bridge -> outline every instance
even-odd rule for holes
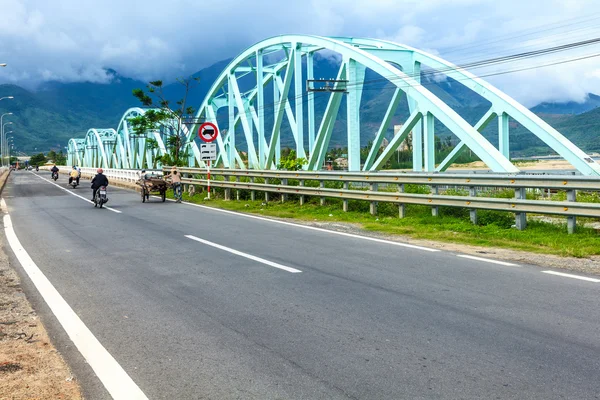
[[[216,165],[233,169],[274,169],[280,162],[282,136],[288,134],[298,157],[307,158],[306,170],[322,169],[342,103],[346,99],[346,138],[349,171],[379,171],[412,132],[412,170],[428,172],[444,171],[468,148],[493,171],[501,173],[518,173],[519,169],[510,161],[510,118],[521,124],[584,175],[600,176],[600,165],[547,123],[506,94],[468,71],[429,53],[404,45],[377,39],[299,35],[282,35],[259,42],[235,57],[216,79],[198,110],[195,121],[209,121],[218,125],[222,135],[217,139],[218,155]],[[170,132],[162,126],[147,132],[133,132],[128,120],[147,111],[141,108],[131,108],[125,112],[115,129],[90,129],[84,138],[72,138],[68,144],[68,163],[89,167],[137,169],[161,167],[158,158],[167,152],[166,137]],[[421,72],[425,68],[441,73],[461,83],[488,101],[491,106],[475,125],[471,125],[447,104],[421,84]],[[361,99],[367,82],[364,76],[369,69],[396,87],[376,133],[361,130]],[[342,59],[336,78],[328,89],[329,97],[323,110],[316,109],[314,90],[306,90],[307,84],[326,77],[315,76],[315,58],[321,51]],[[452,152],[443,160],[435,160],[435,120],[441,123],[459,140]],[[204,167],[196,136],[197,122],[183,128],[187,138],[182,151],[189,153],[188,167]],[[407,100],[410,114],[383,152],[378,153],[390,126],[392,118],[403,100]],[[480,133],[491,123],[497,124],[498,146],[494,145]],[[360,157],[361,142],[372,141],[368,156],[363,163]],[[267,90],[272,93],[273,109],[265,102]],[[281,129],[285,120],[290,130]],[[241,155],[242,148],[247,157]]]

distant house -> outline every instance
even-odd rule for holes
[[[407,139],[404,140],[400,145],[397,150],[398,151],[407,151],[411,148],[409,148],[409,144],[412,143],[412,131],[408,133]],[[402,128],[402,124],[398,125],[394,125],[394,136],[395,136],[399,133]]]
[[[338,167],[343,168],[347,168],[348,166],[348,162],[347,158],[346,158],[341,157],[334,160]]]

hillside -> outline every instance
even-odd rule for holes
[[[40,87],[35,93],[14,85],[0,85],[0,97],[11,95],[16,99],[0,101],[0,113],[13,112],[17,118],[5,118],[5,122],[13,120],[14,125],[6,127],[14,130],[14,141],[20,151],[31,152],[64,149],[70,137],[83,137],[89,128],[115,128],[127,108],[140,105],[131,93],[133,88],[144,88],[146,83],[120,76],[117,72],[110,70],[113,79],[109,84],[49,82]],[[586,151],[599,151],[600,113],[600,97],[591,93],[585,103],[543,103],[531,109]],[[363,146],[374,137],[394,90],[394,86],[371,71],[367,72],[361,107],[361,125]],[[450,79],[440,81],[423,78],[423,85],[446,103],[470,123],[474,124],[489,109],[489,102],[457,82]],[[513,121],[511,125],[511,145],[513,156],[547,153],[549,149],[540,141]],[[188,103],[198,108],[213,82],[229,61],[225,60],[194,74],[200,78],[200,84],[190,94]],[[342,102],[331,141],[331,146],[345,146],[346,136],[345,126],[346,114],[345,102]],[[326,60],[321,60],[315,64],[317,77],[331,77],[336,75],[337,66]],[[265,102],[266,130],[269,131],[273,120],[272,90],[266,90]],[[408,104],[403,99],[391,124],[401,124],[408,116]],[[315,100],[318,122],[327,102],[328,93],[316,93]],[[174,101],[180,97],[180,87],[177,83],[165,86],[165,94]],[[497,142],[496,124],[492,123],[483,133],[493,143]],[[284,118],[282,146],[292,145],[287,123]],[[449,131],[441,124],[436,121],[436,133],[442,136],[449,136]],[[226,112],[219,116],[225,123]],[[246,90],[244,82],[240,82],[241,90]],[[394,133],[390,127],[388,137]],[[290,97],[295,96],[292,89]]]

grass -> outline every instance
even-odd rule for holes
[[[325,206],[320,206],[318,198],[306,197],[306,203],[300,207],[297,195],[288,195],[288,201],[281,203],[279,195],[271,194],[269,203],[264,202],[264,193],[256,191],[256,201],[249,200],[250,192],[241,190],[241,200],[224,201],[222,193],[217,192],[217,199],[205,200],[206,192],[199,193],[191,198],[184,192],[184,201],[231,210],[282,218],[291,218],[300,220],[350,223],[357,224],[366,230],[388,234],[409,236],[413,238],[488,247],[493,247],[564,256],[585,257],[600,254],[600,235],[596,230],[579,226],[575,234],[567,235],[566,223],[560,224],[529,220],[527,230],[521,231],[514,228],[514,215],[510,213],[482,210],[478,211],[478,225],[473,225],[469,219],[469,210],[460,208],[440,207],[438,217],[432,217],[430,207],[418,205],[406,205],[406,218],[398,218],[398,206],[390,203],[379,203],[377,216],[370,215],[368,201],[349,200],[349,212],[343,212],[341,199],[326,199]],[[420,191],[421,187],[415,187],[413,191]]]

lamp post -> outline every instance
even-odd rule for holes
[[[5,63],[0,63],[0,67],[5,67],[8,65]]]
[[[13,115],[12,111],[8,113],[5,113],[0,116],[0,129],[1,127],[0,136],[0,160],[4,154],[4,132],[2,123],[4,115]]]
[[[7,149],[8,147],[8,143],[12,143],[13,137],[11,136],[6,136],[9,134],[15,132],[11,130],[12,131],[5,132],[5,137],[7,140]],[[9,152],[8,159],[8,163],[7,163],[10,167],[10,154]]]
[[[5,143],[6,143],[6,139],[4,134],[5,128],[6,125],[13,124],[13,122],[9,122],[2,124],[2,132],[1,130],[2,138],[2,142]],[[5,154],[3,154],[2,163],[3,167],[4,165],[4,158]]]
[[[4,97],[1,97],[0,100],[7,99],[14,99],[14,96],[8,96]]]

